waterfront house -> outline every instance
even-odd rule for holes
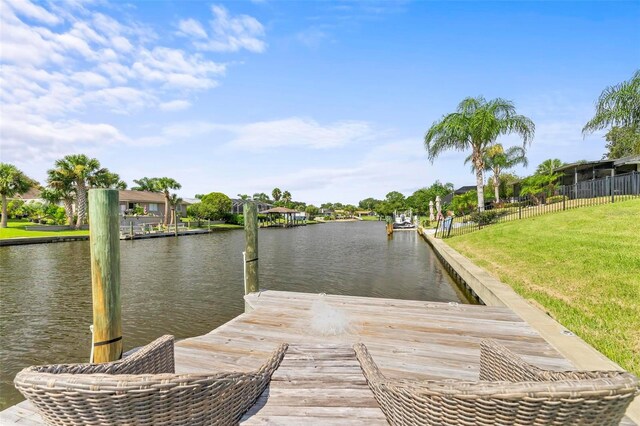
[[[582,161],[564,165],[553,170],[561,175],[559,182],[560,185],[574,185],[583,182],[634,172],[640,172],[640,155],[636,155],[615,159],[606,159],[594,161]]]
[[[158,216],[163,217],[165,208],[165,198],[163,193],[150,192],[146,191],[120,190],[119,193],[119,205],[121,214],[125,214],[132,211],[137,206],[142,207],[146,213],[151,216]],[[176,208],[177,213],[181,216],[186,216],[187,212],[187,207],[190,203],[183,200]]]
[[[257,205],[257,209],[259,213],[261,213],[272,208],[274,205],[267,203],[258,201],[250,200],[235,199],[231,199],[232,203],[232,207],[231,214],[243,214],[243,205],[248,202],[252,203]]]

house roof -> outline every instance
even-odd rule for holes
[[[146,191],[120,190],[119,193],[119,200],[123,202],[146,203],[165,203],[165,198],[163,193],[158,193]],[[192,204],[184,200],[180,204]]]
[[[568,164],[555,168],[554,167],[554,171],[558,172],[559,171],[572,170],[576,169],[577,170],[589,169],[593,167],[601,167],[605,166],[612,167],[614,160],[597,160],[595,161],[581,161]]]
[[[475,185],[469,185],[467,186],[463,186],[455,190],[454,193],[455,195],[459,195],[464,194],[471,191],[477,190],[477,186]]]
[[[577,170],[591,169],[592,168],[609,169],[615,167],[631,164],[640,164],[640,155],[635,155],[614,159],[607,159],[592,161],[581,161],[568,164],[562,166],[554,169],[554,171]]]
[[[634,156],[629,156],[621,158],[614,160],[614,166],[620,166],[630,164],[640,164],[640,155],[632,155]]]
[[[291,209],[284,207],[276,207],[263,211],[259,212],[261,213],[299,213],[297,210]]]
[[[22,194],[18,194],[15,198],[20,198],[24,200],[36,199],[40,199],[41,190],[38,188],[32,187],[26,192]]]

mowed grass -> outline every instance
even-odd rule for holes
[[[625,369],[640,376],[640,198],[617,203],[583,208],[494,225],[473,233],[444,240],[451,246],[511,286],[524,298],[535,300],[545,307],[554,318]]]
[[[30,231],[25,229],[25,227],[38,225],[26,220],[8,220],[8,228],[0,228],[0,239],[27,237],[59,236],[89,235],[89,231],[87,230],[44,231]]]

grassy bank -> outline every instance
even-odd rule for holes
[[[214,224],[210,227],[212,230],[217,229],[244,229],[244,226],[235,224],[220,223],[222,224]],[[202,228],[207,229],[207,226],[203,226]]]
[[[626,369],[640,376],[640,199],[584,208],[495,225],[473,233],[445,240],[451,246],[511,286],[523,297],[537,301],[559,322]]]
[[[34,231],[26,230],[25,227],[30,226],[34,226],[38,225],[26,220],[8,220],[8,228],[0,228],[0,239],[27,237],[63,236],[84,235],[89,235],[89,230],[81,230],[77,231],[73,230],[55,231]]]

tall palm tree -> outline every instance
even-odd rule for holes
[[[26,192],[32,187],[37,186],[37,182],[27,176],[14,165],[6,163],[0,163],[0,193],[2,204],[2,215],[0,223],[0,227],[5,228],[7,227],[7,198],[12,197],[17,194],[21,194]]]
[[[52,169],[47,171],[47,181],[48,187],[40,193],[42,198],[51,203],[57,203],[62,201],[67,219],[67,223],[69,226],[73,226],[73,204],[75,200],[75,190],[73,180],[66,174],[61,173],[56,169]]]
[[[502,172],[521,164],[526,167],[528,166],[528,161],[526,157],[526,151],[523,147],[515,146],[509,148],[505,151],[503,145],[498,143],[487,149],[484,161],[486,171],[490,171],[494,174],[491,179],[494,189],[495,201],[500,202],[499,196],[500,176]],[[465,163],[471,160],[469,156],[465,161]]]
[[[291,201],[292,197],[291,193],[289,191],[285,190],[282,194],[282,199],[285,203],[289,203]]]
[[[137,191],[160,192],[157,186],[157,178],[153,178],[143,177],[143,178],[136,180],[134,178],[133,182],[137,185],[131,188],[131,190]]]
[[[100,163],[97,159],[89,157],[83,154],[72,154],[60,159],[55,162],[55,171],[73,182],[76,196],[77,218],[75,226],[78,228],[85,223],[87,207],[87,192],[89,188],[96,187],[111,187],[116,186],[119,181],[119,176],[105,168],[101,168]]]
[[[484,207],[483,179],[484,160],[487,149],[494,145],[498,136],[515,133],[521,136],[523,140],[523,148],[533,140],[535,125],[530,119],[522,115],[518,115],[512,102],[499,98],[488,101],[482,96],[475,98],[465,98],[458,106],[456,112],[447,115],[435,122],[427,132],[424,139],[424,144],[431,162],[442,152],[451,149],[461,151],[472,149],[471,158],[475,171],[477,188],[478,206],[482,211]]]
[[[277,187],[272,190],[272,196],[274,200],[276,202],[280,200],[282,195],[282,191]]]
[[[159,190],[156,192],[162,192],[165,198],[165,204],[164,225],[169,225],[169,220],[170,198],[171,197],[170,190],[176,190],[181,189],[181,184],[175,180],[171,178],[167,177],[162,177],[160,178],[154,178],[156,182],[156,188]]]
[[[177,224],[178,215],[177,214],[177,207],[182,203],[183,199],[177,196],[179,195],[176,194],[171,194],[170,198],[169,199],[169,203],[172,213],[173,211],[173,216],[171,219],[171,224],[175,223]]]
[[[596,106],[596,112],[593,118],[587,122],[582,131],[584,135],[612,126],[631,128],[635,131],[640,131],[640,70],[636,70],[634,74],[630,80],[611,86],[605,88],[598,99]]]

